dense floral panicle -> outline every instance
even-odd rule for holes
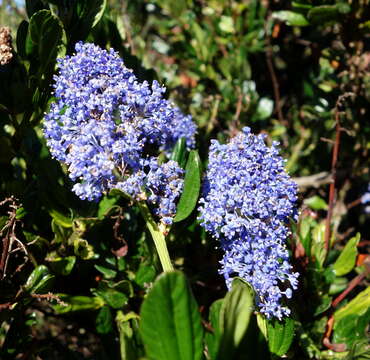
[[[203,196],[200,201],[200,215],[201,225],[213,236],[220,240],[224,254],[220,271],[224,276],[229,287],[233,276],[240,276],[253,285],[256,292],[256,300],[261,312],[267,316],[281,318],[289,314],[290,310],[282,304],[283,295],[288,298],[292,296],[292,289],[296,289],[298,273],[292,273],[292,267],[289,263],[289,256],[285,244],[286,239],[289,235],[287,224],[289,217],[297,218],[295,204],[297,197],[296,184],[290,179],[284,168],[284,161],[279,155],[276,141],[270,148],[265,145],[265,135],[253,135],[247,127],[227,144],[223,145],[214,140],[210,147],[209,162],[203,189]]]
[[[107,190],[117,187],[123,189],[134,198],[145,192],[146,176],[151,173],[148,169],[148,160],[152,165],[160,151],[169,152],[180,137],[185,137],[188,148],[194,147],[196,127],[190,116],[183,115],[180,110],[163,97],[165,89],[155,81],[151,85],[147,82],[139,82],[130,69],[126,68],[122,60],[114,50],[106,51],[93,44],[76,43],[76,54],[58,60],[58,73],[55,77],[54,90],[56,101],[52,103],[49,113],[45,117],[44,131],[52,156],[67,164],[71,179],[76,182],[73,188],[77,195],[83,199],[96,200]],[[156,204],[163,208],[162,200],[157,199]],[[164,210],[163,216],[167,217],[169,210]]]

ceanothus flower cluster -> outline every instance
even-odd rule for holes
[[[370,201],[370,183],[368,186],[368,191],[362,195],[361,199],[361,203],[364,204],[368,204]],[[365,212],[369,214],[370,212],[370,206],[366,206],[365,208]]]
[[[231,287],[232,277],[238,276],[244,279],[252,285],[256,293],[256,302],[261,312],[268,318],[275,317],[279,319],[290,314],[290,309],[283,304],[283,298],[291,298],[293,289],[297,289],[297,273],[293,272],[285,242],[290,233],[287,224],[290,217],[296,219],[297,215],[295,204],[297,197],[297,186],[289,177],[284,168],[284,161],[279,154],[276,141],[270,148],[264,143],[265,135],[255,135],[247,127],[227,144],[221,144],[214,139],[210,145],[209,162],[199,209],[201,224],[207,232],[220,241],[224,254],[221,264],[220,272],[225,278],[227,285]]]
[[[155,81],[150,85],[147,81],[139,82],[131,70],[125,67],[123,61],[113,49],[106,51],[93,44],[76,43],[75,54],[58,60],[58,73],[55,77],[54,89],[56,101],[52,103],[49,113],[45,115],[44,132],[52,156],[68,166],[69,176],[75,183],[73,190],[81,199],[96,200],[112,188],[119,188],[136,199],[144,200],[149,193],[148,202],[160,207],[155,212],[169,224],[175,212],[175,203],[181,191],[183,182],[183,172],[175,162],[160,165],[158,161],[159,152],[169,153],[178,139],[184,137],[188,148],[194,147],[196,127],[191,117],[183,115],[180,110],[164,98],[165,89]],[[173,189],[173,193],[169,194],[169,189]]]

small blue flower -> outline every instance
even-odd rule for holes
[[[203,189],[203,196],[200,200],[200,215],[201,225],[214,237],[220,241],[224,254],[221,264],[220,272],[225,278],[227,285],[230,286],[234,276],[238,276],[246,280],[254,287],[256,294],[256,301],[259,308],[268,318],[273,317],[281,318],[288,315],[291,310],[282,304],[283,297],[290,298],[292,294],[292,289],[296,289],[298,274],[293,272],[289,260],[289,256],[285,243],[290,234],[287,224],[290,217],[297,219],[297,211],[295,205],[297,198],[297,187],[284,170],[284,161],[279,154],[276,141],[270,148],[265,145],[265,135],[254,136],[246,126],[242,132],[224,145],[213,139],[210,147],[209,162]]]
[[[158,216],[165,218],[165,222],[171,222],[168,218],[174,216],[174,204],[179,194],[182,173],[177,165],[172,164],[159,166],[158,159],[160,152],[169,153],[179,138],[184,137],[188,148],[194,147],[196,127],[190,116],[183,115],[180,110],[164,98],[165,88],[155,81],[151,85],[147,82],[139,82],[131,70],[125,67],[123,61],[113,49],[106,51],[93,44],[76,43],[76,54],[58,60],[58,73],[55,77],[54,94],[56,101],[51,104],[49,113],[45,115],[44,132],[48,146],[53,157],[67,165],[70,178],[74,181],[73,191],[82,199],[97,200],[110,189],[119,188],[134,198],[142,198],[147,192],[158,196],[151,202],[159,207]],[[157,181],[168,181],[161,187],[157,184],[152,184],[154,162],[157,167]],[[179,177],[177,187],[169,181],[172,173],[176,173]],[[174,195],[169,196],[167,187],[174,187]]]

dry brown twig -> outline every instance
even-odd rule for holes
[[[2,246],[1,256],[0,261],[0,281],[6,277],[6,272],[8,264],[9,256],[13,253],[17,251],[22,251],[25,255],[25,264],[29,258],[27,249],[23,243],[17,238],[16,233],[16,229],[19,224],[21,224],[20,220],[17,219],[17,210],[22,206],[15,197],[11,196],[12,197],[7,198],[0,202],[0,206],[8,205],[8,220],[0,231],[0,237],[3,237],[1,242]],[[13,247],[15,243],[18,247]]]

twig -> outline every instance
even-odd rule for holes
[[[50,292],[46,293],[48,294],[39,294],[31,293],[30,296],[36,299],[41,300],[45,300],[49,301],[54,300],[60,305],[64,306],[68,306],[68,304],[61,300],[58,295],[56,295]]]
[[[330,184],[329,193],[328,211],[326,219],[324,241],[324,246],[326,250],[326,255],[327,255],[329,247],[331,232],[331,222],[333,214],[334,204],[335,206],[336,185],[337,165],[339,150],[340,142],[340,138],[342,129],[340,123],[340,116],[341,112],[339,108],[343,106],[342,102],[349,96],[352,96],[353,94],[348,92],[343,94],[338,97],[335,108],[335,130],[336,128],[335,136],[335,140],[332,155],[331,171],[332,181]]]
[[[304,188],[311,187],[318,188],[323,185],[328,184],[332,182],[332,175],[328,172],[321,172],[319,173],[307,176],[297,177],[291,179],[297,184],[299,188]]]
[[[335,202],[335,195],[336,191],[335,187],[336,177],[336,167],[338,159],[339,148],[340,142],[340,132],[341,134],[340,125],[340,116],[339,111],[336,105],[335,113],[336,133],[334,146],[332,154],[331,175],[333,180],[330,184],[329,193],[329,199],[328,210],[326,219],[326,223],[324,239],[324,245],[326,250],[329,250],[329,245],[331,233],[331,221],[333,213]]]
[[[347,205],[347,208],[348,210],[356,206],[361,204],[362,197],[359,198],[351,202]]]
[[[358,285],[360,284],[365,277],[366,275],[366,271],[363,273],[358,275],[350,281],[346,289],[337,297],[333,300],[332,305],[333,308],[337,307],[340,302]]]
[[[268,33],[267,29],[265,29],[266,37],[266,61],[267,65],[270,75],[273,87],[274,96],[275,102],[275,110],[278,116],[279,120],[281,124],[286,125],[288,124],[286,120],[284,119],[283,114],[281,108],[281,101],[279,85],[277,77],[274,68],[272,58],[273,58],[273,54],[270,36]]]

